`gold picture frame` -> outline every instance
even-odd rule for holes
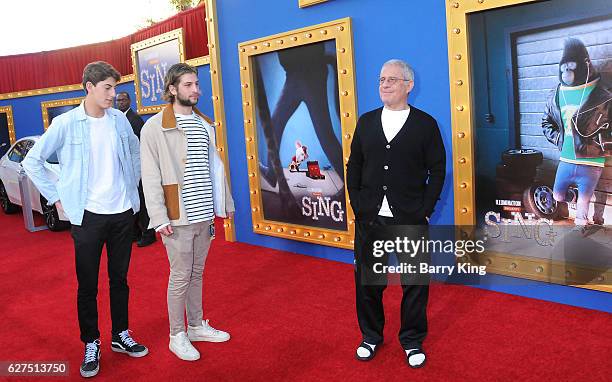
[[[329,0],[298,0],[298,4],[299,8],[303,8],[328,1]]]
[[[156,113],[162,110],[166,103],[162,98],[165,73],[170,66],[179,62],[185,62],[184,45],[184,38],[182,28],[179,28],[131,45],[131,53],[137,109],[138,114],[151,114]]]
[[[9,106],[0,106],[0,114],[6,114],[9,139],[10,145],[14,144],[16,140],[16,136],[14,123],[14,119],[13,115],[12,106],[8,105]]]
[[[83,101],[84,97],[78,97],[74,98],[66,99],[50,101],[45,101],[41,102],[41,106],[43,123],[44,131],[46,131],[50,125],[52,120],[56,115],[54,115],[54,109],[62,108],[65,109],[68,107],[74,108],[78,106]],[[59,115],[69,110],[63,110]]]
[[[350,207],[346,185],[344,187],[346,230],[329,229],[264,219],[260,178],[257,131],[258,119],[256,108],[254,58],[264,54],[316,43],[325,43],[334,39],[337,71],[339,114],[341,130],[342,163],[344,179],[346,179],[346,165],[350,152],[350,145],[357,118],[356,112],[355,79],[351,22],[350,17],[290,31],[238,44],[241,82],[249,182],[253,227],[255,233],[324,245],[349,249],[353,249],[354,225],[354,214]]]
[[[472,226],[476,225],[475,168],[475,150],[474,143],[475,133],[473,110],[474,100],[472,92],[473,85],[471,56],[470,55],[468,14],[505,7],[539,2],[543,0],[498,0],[494,1],[476,0],[447,0],[446,5],[449,70],[451,101],[452,142],[454,205],[455,225],[460,226]],[[516,277],[548,282],[573,285],[585,288],[612,292],[612,286],[597,284],[612,279],[612,271],[602,272],[596,268],[563,263],[565,262],[525,256],[515,256],[508,254],[490,251],[470,257],[469,261],[487,266],[487,272]],[[591,280],[588,285],[584,285],[584,280]]]
[[[231,188],[231,183],[229,167],[229,160],[227,146],[227,136],[222,79],[217,16],[216,0],[201,0],[205,3],[207,32],[209,52],[205,62],[209,64],[209,69],[211,78],[212,96],[216,133],[216,141],[217,149],[222,159],[230,186]],[[236,241],[234,218],[230,217],[225,219],[223,224],[226,241],[232,242]]]

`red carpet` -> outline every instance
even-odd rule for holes
[[[161,242],[146,248],[134,248],[130,272],[130,327],[135,338],[149,347],[151,355],[135,360],[110,351],[110,320],[105,259],[101,267],[99,301],[102,348],[101,370],[95,380],[130,381],[134,380],[239,381],[411,381],[610,381],[612,373],[612,318],[610,314],[460,286],[433,285],[431,289],[429,309],[430,333],[425,343],[429,361],[424,369],[412,370],[406,365],[403,352],[398,343],[400,287],[390,287],[386,294],[387,322],[385,343],[372,362],[362,363],[354,359],[355,347],[360,341],[354,310],[353,272],[350,265],[243,244],[226,243],[218,239],[214,242],[205,270],[205,314],[213,326],[229,331],[233,338],[225,344],[195,343],[203,356],[200,361],[190,363],[178,360],[168,349],[168,328],[166,304],[167,259]],[[60,360],[70,362],[70,379],[81,380],[78,370],[82,357],[83,347],[79,340],[76,307],[76,282],[70,233],[25,232],[21,214],[6,216],[0,213],[0,311],[2,319],[0,361]]]

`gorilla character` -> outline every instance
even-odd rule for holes
[[[561,83],[566,86],[577,86],[585,84],[599,77],[599,75],[593,67],[587,50],[583,43],[579,40],[574,38],[570,38],[566,40],[564,48],[563,56],[559,64],[559,79]]]
[[[578,190],[577,210],[575,224],[583,227],[588,224],[588,213],[590,201],[605,165],[606,157],[612,156],[612,137],[610,123],[612,111],[612,85],[604,80],[592,64],[586,47],[579,39],[569,38],[564,43],[563,55],[559,63],[559,84],[549,98],[542,122],[543,132],[547,139],[560,150],[560,159],[552,195],[558,201],[565,201],[568,188],[574,185]]]

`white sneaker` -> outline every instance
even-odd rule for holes
[[[223,342],[228,341],[230,337],[229,333],[219,330],[215,329],[208,324],[209,320],[202,321],[202,326],[192,327],[194,326],[188,326],[187,332],[188,336],[191,341]]]
[[[186,332],[182,332],[176,335],[170,335],[169,349],[180,359],[188,361],[194,361],[200,359],[200,354],[197,349],[193,347],[187,336]]]

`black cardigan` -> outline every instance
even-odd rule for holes
[[[391,142],[387,142],[381,122],[382,107],[363,114],[358,120],[351,146],[351,151],[347,167],[347,184],[351,205],[358,220],[369,222],[376,218],[385,193],[393,214],[400,224],[418,224],[426,217],[430,217],[444,185],[446,156],[444,146],[437,123],[432,116],[412,106],[409,115],[404,125]]]

